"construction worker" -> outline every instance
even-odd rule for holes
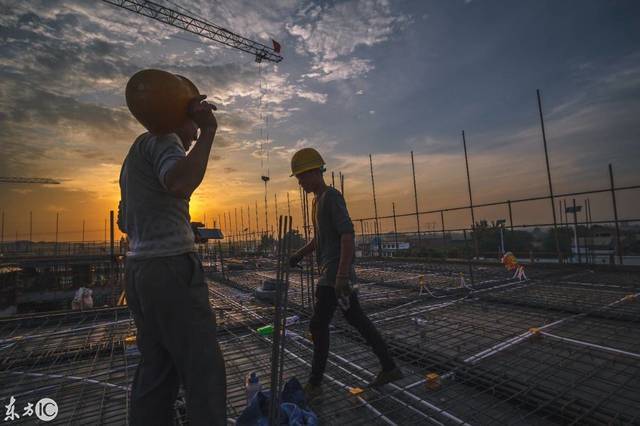
[[[154,73],[133,76],[127,87],[127,102],[132,112],[150,131],[137,137],[124,161],[120,176],[121,198],[118,219],[118,227],[128,235],[129,245],[125,266],[126,298],[137,328],[137,345],[141,355],[131,389],[129,419],[131,425],[174,425],[174,405],[181,383],[184,387],[187,413],[191,425],[226,425],[226,377],[223,357],[217,341],[215,317],[210,306],[208,287],[205,281],[202,264],[194,244],[195,237],[190,223],[189,198],[203,180],[217,127],[213,105],[206,103],[191,82],[179,76]],[[159,111],[159,115],[182,114],[182,122],[172,129],[156,127],[167,125],[167,118],[158,119],[146,109],[145,101],[155,107],[165,105],[168,111]],[[134,100],[135,93],[130,95],[130,84],[139,88],[151,98]],[[166,94],[172,94],[176,98],[189,100],[181,103]],[[186,154],[196,137],[195,146]],[[154,99],[156,95],[166,98]]]
[[[292,174],[304,190],[314,194],[312,209],[314,232],[314,238],[291,257],[290,262],[291,267],[295,267],[305,256],[315,251],[320,274],[316,289],[316,301],[309,327],[312,337],[314,348],[311,372],[308,382],[305,386],[305,393],[309,402],[323,393],[321,384],[325,369],[329,350],[329,326],[336,309],[339,305],[348,323],[357,329],[378,358],[382,366],[382,370],[368,386],[379,386],[401,378],[403,373],[395,364],[383,339],[361,308],[357,295],[352,286],[356,280],[354,264],[355,246],[354,226],[351,220],[342,194],[337,190],[327,185],[324,180],[325,163],[321,156],[315,149],[305,148],[295,153],[291,161]]]

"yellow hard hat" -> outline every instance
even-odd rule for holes
[[[171,133],[184,123],[187,118],[187,107],[190,100],[199,95],[198,89],[190,80],[185,77],[160,70],[152,69],[146,69],[138,72],[131,77],[126,87],[126,102],[133,116],[148,130],[152,133],[160,134]]]
[[[291,170],[292,172],[291,177],[314,169],[323,168],[326,164],[318,151],[312,148],[303,148],[294,154],[291,160]]]

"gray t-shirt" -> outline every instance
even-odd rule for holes
[[[340,243],[342,234],[354,234],[354,227],[349,215],[344,198],[340,192],[334,188],[329,187],[318,197],[313,200],[312,213],[316,243],[316,257],[320,273],[319,285],[334,286],[340,258]],[[355,269],[352,261],[350,269],[350,279],[355,283]]]
[[[165,182],[166,175],[176,162],[186,156],[184,148],[177,134],[155,135],[144,133],[137,138],[124,161],[120,176],[121,199],[118,211],[118,227],[129,237],[129,257],[142,258],[170,256],[196,251],[193,231],[190,224],[189,200],[176,197],[168,192]]]

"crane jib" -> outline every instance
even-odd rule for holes
[[[258,63],[264,60],[276,63],[282,61],[283,57],[277,53],[275,49],[250,39],[243,37],[228,30],[211,23],[190,15],[147,0],[101,0],[107,3],[158,21],[225,45],[251,54],[255,56]],[[277,44],[278,48],[281,46]]]

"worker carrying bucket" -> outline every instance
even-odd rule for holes
[[[329,326],[335,311],[339,305],[347,322],[357,329],[378,358],[382,366],[382,370],[369,386],[379,386],[402,378],[402,372],[395,364],[383,339],[361,308],[357,295],[352,286],[356,280],[354,264],[355,242],[354,226],[351,220],[342,194],[337,190],[327,185],[324,180],[325,162],[318,152],[311,148],[304,148],[293,155],[291,162],[291,176],[295,176],[303,189],[314,194],[312,209],[312,215],[314,230],[314,238],[291,257],[289,266],[294,267],[307,255],[315,251],[320,274],[316,290],[316,302],[309,326],[314,345],[311,373],[308,383],[304,387],[308,401],[320,396],[322,392],[321,382],[324,374],[329,350]]]
[[[126,88],[126,100],[131,113],[148,131],[137,137],[124,160],[119,179],[121,194],[118,215],[118,226],[129,238],[129,249],[125,262],[126,298],[137,328],[137,344],[141,357],[132,385],[129,417],[131,425],[174,425],[174,404],[181,383],[185,391],[187,414],[192,425],[226,425],[226,382],[224,361],[217,341],[215,317],[210,306],[208,288],[204,278],[202,263],[196,251],[194,233],[190,224],[189,198],[203,180],[218,124],[213,113],[216,107],[205,102],[195,85],[185,77],[158,70],[143,70],[131,77]],[[196,138],[195,147],[188,151]]]

